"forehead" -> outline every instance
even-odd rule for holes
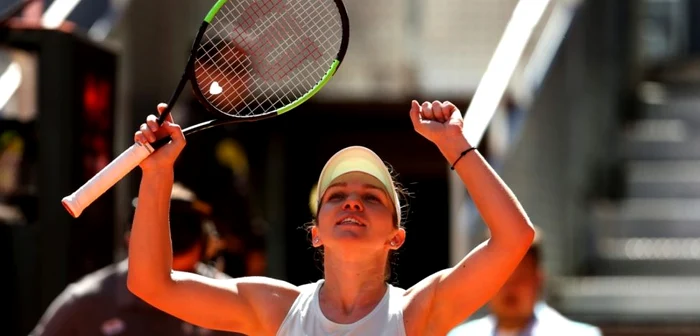
[[[341,187],[358,186],[366,188],[377,189],[381,190],[386,192],[385,188],[381,182],[376,178],[372,175],[360,172],[352,172],[341,175],[332,181],[328,188]]]

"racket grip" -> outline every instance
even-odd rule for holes
[[[70,195],[63,198],[62,203],[66,210],[76,219],[83,211],[86,208],[100,196],[120,180],[137,166],[155,150],[153,145],[147,144],[135,143],[116,158],[82,186]]]

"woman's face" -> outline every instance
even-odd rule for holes
[[[405,240],[405,231],[397,226],[395,216],[395,209],[391,198],[385,191],[380,181],[368,174],[357,172],[345,174],[335,179],[322,196],[317,218],[317,225],[312,230],[312,242],[315,247],[323,245],[327,250],[340,250],[344,253],[365,252],[394,249],[398,249]]]

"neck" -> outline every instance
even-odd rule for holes
[[[320,300],[333,310],[337,310],[339,315],[351,317],[358,310],[368,312],[372,310],[385,295],[387,288],[385,280],[385,267],[387,260],[387,256],[370,258],[359,260],[349,260],[326,250],[324,260],[325,281],[320,293]]]

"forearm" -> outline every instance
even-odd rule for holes
[[[133,291],[133,286],[150,291],[156,289],[171,280],[172,258],[172,250],[169,226],[169,208],[174,176],[172,169],[159,170],[144,170],[139,191],[139,195],[129,242],[129,271],[128,276],[129,286]]]
[[[534,234],[534,230],[524,210],[510,189],[477,150],[473,150],[460,159],[455,166],[455,171],[463,182],[473,201],[489,229],[492,239],[507,242],[520,241],[530,239]],[[461,152],[470,147],[466,139],[462,139],[455,141],[446,141],[438,145],[439,149],[448,162],[452,164],[458,159]]]

